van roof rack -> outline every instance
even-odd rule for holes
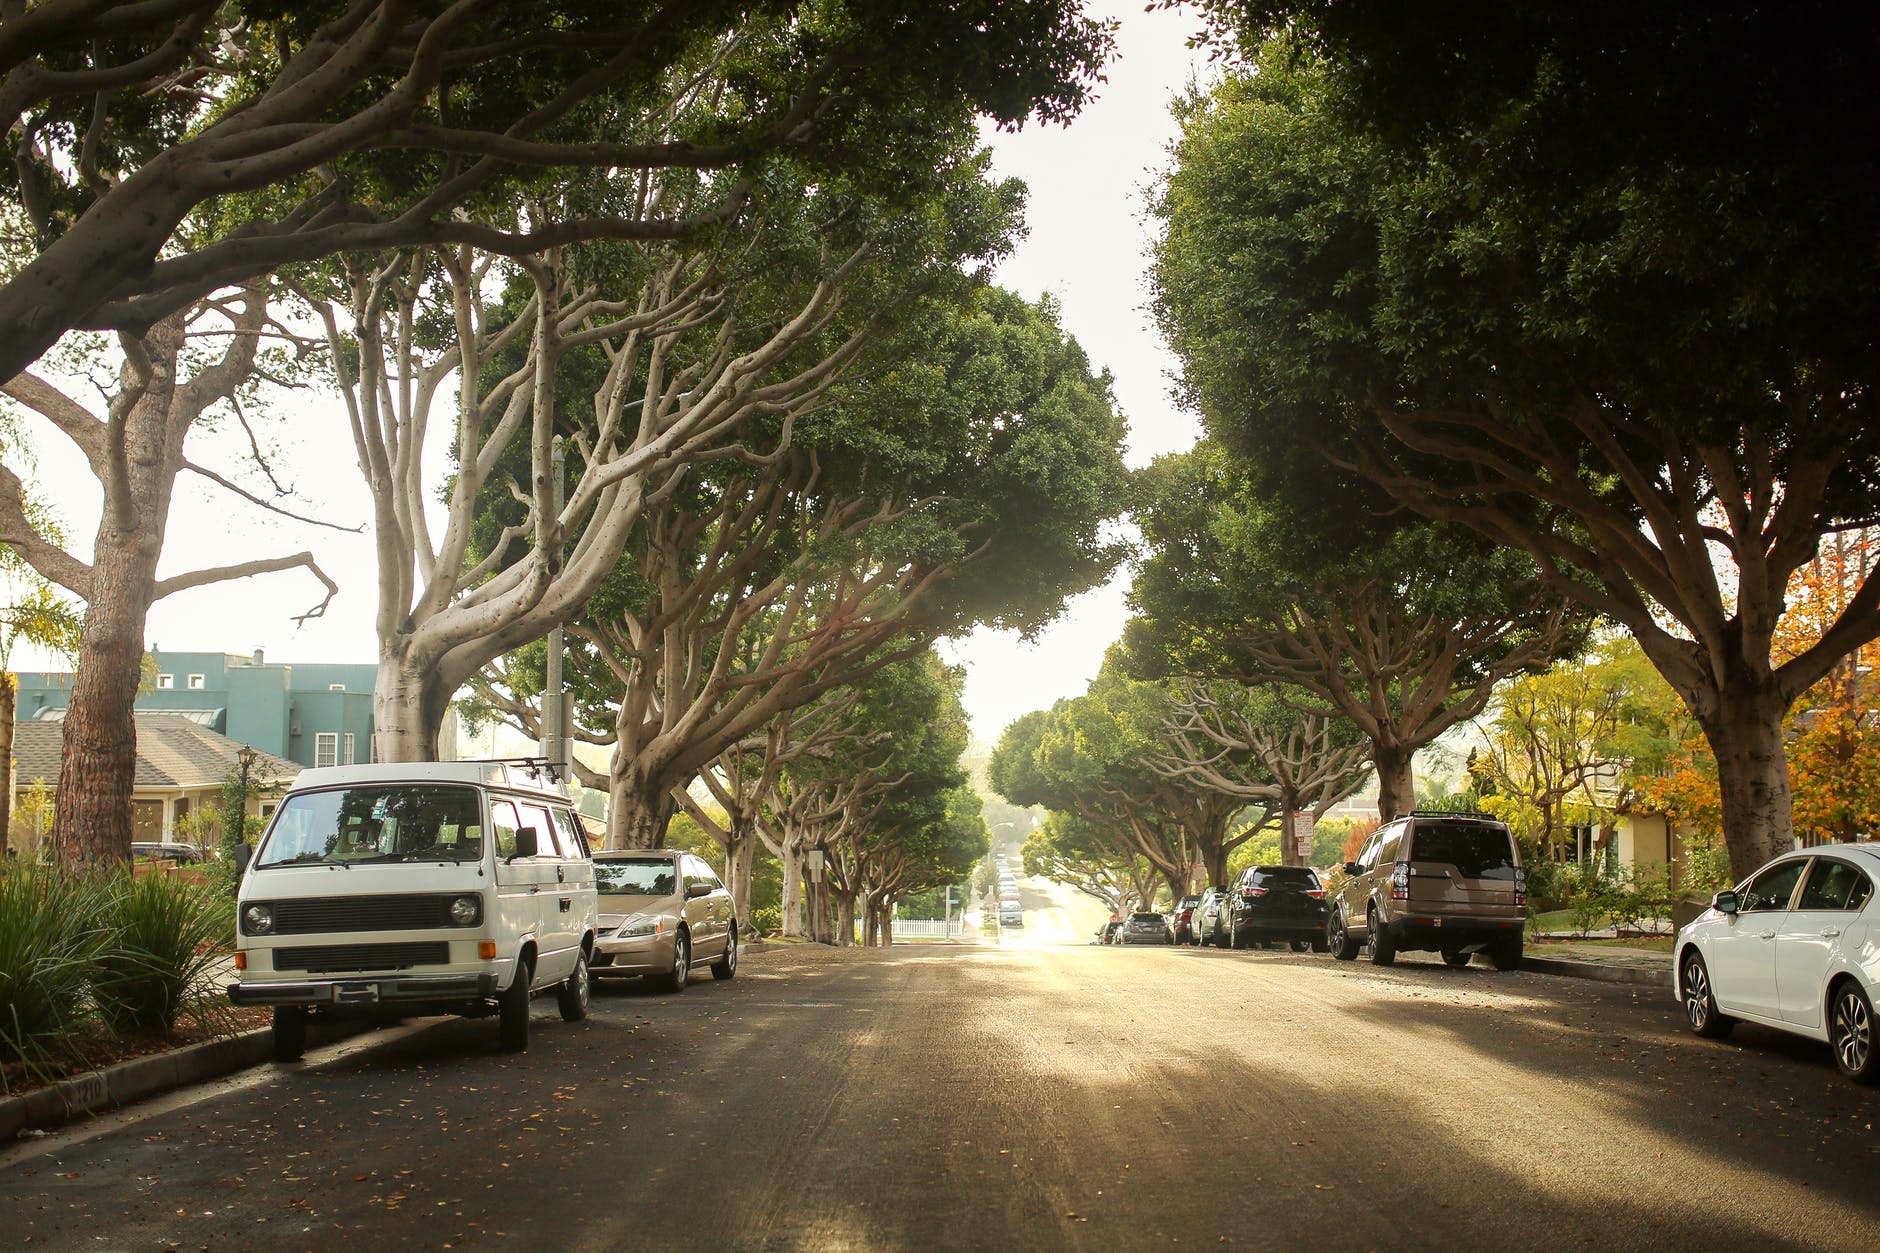
[[[544,756],[515,757],[479,759],[486,764],[498,764],[517,767],[539,780],[545,774],[550,782],[559,784],[564,781],[562,767],[554,760]]]

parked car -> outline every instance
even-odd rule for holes
[[[1124,945],[1134,945],[1149,944],[1166,945],[1173,943],[1173,936],[1166,916],[1159,912],[1140,911],[1132,913],[1122,928],[1118,942]]]
[[[1195,910],[1201,898],[1195,894],[1181,898],[1173,908],[1170,920],[1176,944],[1191,944],[1193,940],[1193,922]]]
[[[1200,946],[1224,944],[1222,909],[1226,898],[1226,888],[1217,886],[1207,888],[1200,896],[1191,917],[1191,943]]]
[[[1289,945],[1293,951],[1326,950],[1326,893],[1315,872],[1307,867],[1257,866],[1243,871],[1228,891],[1223,909],[1223,930],[1230,948],[1240,948],[1255,944],[1279,943]]]
[[[207,854],[198,846],[177,842],[133,842],[132,847],[132,856],[134,860],[150,859],[163,860],[184,866],[202,864],[208,860]]]
[[[1024,923],[1022,908],[1016,903],[1002,903],[999,910],[999,922],[1001,926],[1016,929],[1023,929]]]
[[[1099,944],[1108,945],[1116,943],[1123,924],[1121,920],[1112,917],[1097,932],[1092,942]]]
[[[574,811],[544,762],[372,763],[304,770],[291,784],[253,855],[237,896],[237,981],[226,989],[234,1004],[273,1007],[272,1049],[277,1061],[299,1059],[311,1017],[496,1013],[501,1048],[515,1053],[527,1048],[532,996],[553,990],[564,1021],[586,1018],[589,1001],[589,962],[598,926],[593,864]]]
[[[1674,988],[1695,1034],[1708,1037],[1726,1036],[1739,1019],[1827,1042],[1838,1070],[1867,1084],[1880,1079],[1873,1005],[1880,996],[1880,894],[1880,846],[1834,845],[1779,855],[1733,890],[1716,893],[1710,908],[1680,931],[1674,946]]]
[[[683,992],[694,967],[706,963],[717,980],[735,976],[740,938],[730,894],[708,862],[688,852],[663,850],[605,851],[594,858],[601,922],[593,963],[594,977],[646,976],[666,992]]]
[[[1338,960],[1351,960],[1368,941],[1373,963],[1387,966],[1403,950],[1438,950],[1447,964],[1464,967],[1476,951],[1486,952],[1497,970],[1516,970],[1521,960],[1526,908],[1526,882],[1518,848],[1508,826],[1488,815],[1418,811],[1382,826],[1367,839],[1356,861],[1345,863],[1346,879],[1337,891],[1327,922],[1327,944]]]

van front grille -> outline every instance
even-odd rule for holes
[[[266,902],[274,913],[274,933],[286,935],[357,931],[383,931],[443,928],[452,925],[448,915],[449,903],[459,895],[438,893],[294,899]]]
[[[274,963],[276,971],[301,971],[320,973],[403,969],[419,965],[443,965],[449,961],[449,942],[433,942],[284,947],[274,950]]]

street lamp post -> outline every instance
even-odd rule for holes
[[[246,839],[246,821],[252,771],[260,755],[252,746],[245,744],[236,753],[239,770],[240,796],[232,818],[234,824],[235,852],[238,873],[245,873],[251,852]]]

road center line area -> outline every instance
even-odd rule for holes
[[[1248,1248],[1873,1248],[1880,1239],[1880,1093],[1841,1080],[1820,1047],[1751,1027],[1726,1044],[1690,1039],[1670,998],[1642,989],[1409,960],[1387,971],[1307,954],[1095,947],[905,947],[870,950],[808,947],[750,957],[734,981],[703,980],[678,997],[627,988],[599,992],[587,1022],[563,1025],[541,1000],[528,1053],[500,1054],[489,1022],[438,1020],[358,1039],[208,1090],[114,1115],[0,1154],[0,1204],[12,1247],[61,1249],[532,1248],[579,1249],[1124,1249],[1202,1245]]]

